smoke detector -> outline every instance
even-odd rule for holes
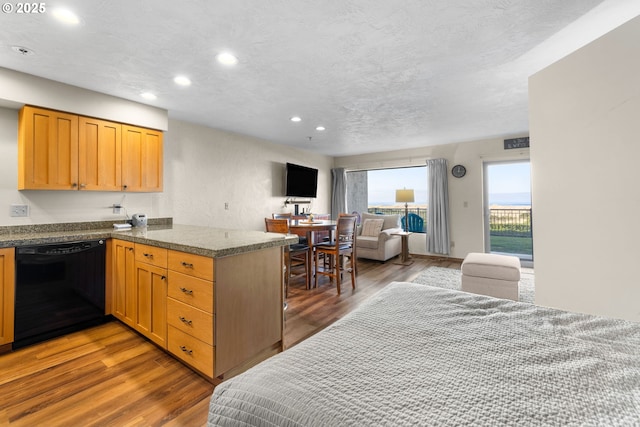
[[[35,52],[32,50],[28,48],[20,46],[12,46],[11,49],[15,52],[24,56],[27,56],[34,55]]]

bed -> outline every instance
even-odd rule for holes
[[[280,426],[523,425],[569,425],[640,426],[640,323],[567,312],[516,302],[412,283],[392,282],[356,310],[314,336],[216,387],[210,401],[208,423],[212,426]]]

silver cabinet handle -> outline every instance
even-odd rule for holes
[[[182,265],[186,268],[193,268],[193,264],[191,263],[182,262]]]
[[[180,349],[184,352],[189,355],[192,355],[193,351],[184,346],[180,346]]]
[[[189,289],[182,287],[180,287],[180,290],[184,293],[190,295],[194,294],[193,293],[193,291]]]
[[[179,319],[184,323],[187,325],[191,326],[192,325],[192,321],[182,316],[179,316]]]
[[[149,258],[153,258],[153,254],[145,253],[143,253],[144,256]]]

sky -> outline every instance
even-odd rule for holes
[[[372,170],[368,171],[368,199],[370,205],[381,204],[395,204],[395,191],[398,189],[414,189],[414,203],[423,205],[427,203],[427,169],[425,165],[418,167],[414,167],[391,169]]]
[[[395,189],[414,189],[415,199],[414,204],[423,205],[427,203],[427,166],[414,167],[374,170],[368,171],[368,199],[370,205],[382,204],[387,205],[395,205]],[[530,179],[530,162],[514,162],[512,163],[496,163],[488,165],[487,177],[491,199],[496,198],[495,203],[508,203],[510,199],[499,196],[506,194],[510,195],[517,194],[530,193],[531,184]],[[522,196],[513,201],[520,205]],[[459,179],[471,179],[467,176]],[[456,179],[450,175],[448,179]]]
[[[530,175],[530,162],[516,162],[514,163],[497,163],[488,165],[488,171],[489,191],[494,194],[515,193],[529,193],[531,188]]]

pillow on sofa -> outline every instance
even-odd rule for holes
[[[382,229],[383,230],[391,228],[395,228],[399,227],[400,215],[395,214],[385,215],[372,214],[364,212],[362,214],[362,220],[363,222],[369,219],[383,219],[384,221]]]
[[[366,236],[377,237],[380,233],[382,229],[384,223],[384,219],[365,219],[362,226],[362,230],[361,235]]]

